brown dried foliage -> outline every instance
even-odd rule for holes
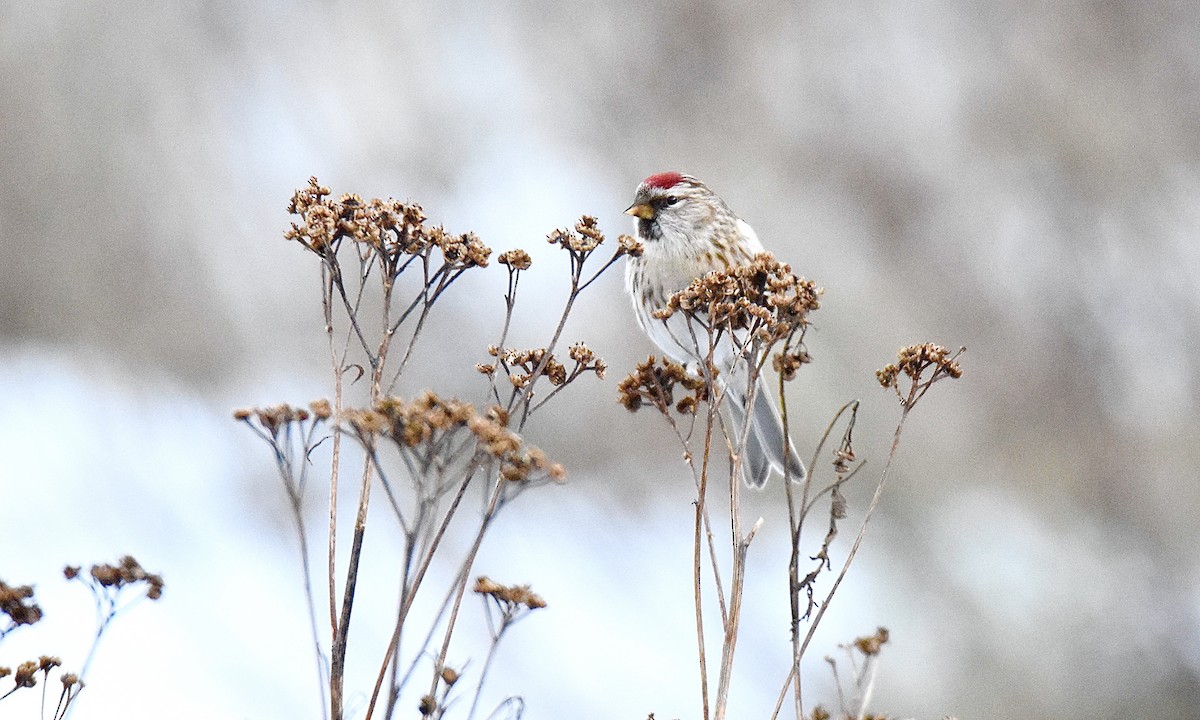
[[[689,373],[684,366],[666,358],[660,360],[652,355],[637,366],[636,371],[625,378],[618,384],[619,402],[627,409],[634,413],[647,403],[666,415],[672,407],[680,414],[694,414],[703,402],[707,400],[710,392],[709,385],[705,380]],[[675,400],[677,392],[682,394],[679,400]]]
[[[347,409],[342,417],[368,447],[374,447],[376,436],[389,439],[405,450],[423,446],[442,446],[447,436],[465,430],[476,437],[476,452],[499,460],[501,476],[512,483],[543,477],[558,481],[565,478],[565,470],[562,465],[550,462],[539,448],[526,445],[520,435],[508,428],[509,413],[501,407],[492,406],[483,414],[477,413],[473,405],[455,399],[443,398],[429,390],[414,400],[408,401],[398,397],[385,397],[369,409]]]
[[[967,348],[961,347],[953,354],[944,347],[930,342],[901,348],[898,352],[896,361],[876,371],[876,377],[882,387],[893,389],[903,405],[907,408],[911,408],[935,382],[947,378],[957,379],[963,376],[963,370],[957,360]],[[901,375],[907,376],[911,382],[906,392],[900,388],[899,379]],[[932,369],[931,375],[925,373]]]
[[[118,564],[95,564],[90,569],[89,574],[95,585],[115,593],[139,583],[146,583],[146,597],[152,600],[161,599],[164,583],[161,575],[147,572],[134,557],[128,555],[121,558]],[[80,578],[80,568],[76,566],[66,566],[63,573],[68,580]]]
[[[306,187],[296,191],[288,207],[289,212],[301,218],[285,234],[285,238],[295,240],[319,256],[326,257],[345,239],[372,248],[395,266],[403,255],[422,255],[435,246],[441,250],[447,263],[459,267],[488,266],[491,250],[472,233],[458,234],[447,233],[441,226],[426,227],[426,217],[420,205],[376,198],[365,202],[358,194],[344,194],[334,200],[329,187],[320,185],[314,176]]]
[[[754,331],[754,336],[769,344],[785,339],[808,324],[807,316],[820,307],[819,299],[824,290],[810,281],[792,274],[790,266],[776,260],[770,253],[760,253],[748,264],[710,273],[693,281],[687,288],[671,296],[666,307],[656,312],[655,317],[664,319],[679,311],[701,313],[707,316],[712,327]],[[803,362],[806,356],[796,355],[795,362]]]
[[[476,594],[485,595],[495,600],[503,606],[514,608],[522,607],[529,610],[545,608],[547,604],[540,596],[532,592],[529,585],[517,586],[505,586],[498,583],[485,576],[480,576],[476,580],[473,590]]]
[[[11,619],[7,628],[0,627],[0,638],[9,630],[22,625],[31,625],[41,620],[43,614],[41,608],[32,601],[34,593],[32,586],[11,586],[0,580],[0,612],[6,615]]]

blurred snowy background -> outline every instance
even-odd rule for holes
[[[522,246],[536,255],[523,343],[536,344],[563,287],[544,234],[593,213],[611,237],[630,228],[621,213],[642,176],[675,168],[705,179],[783,260],[828,288],[808,345],[815,359],[790,391],[804,453],[841,402],[864,398],[858,453],[880,468],[898,410],[871,375],[909,341],[968,346],[965,380],[938,386],[908,425],[896,481],[806,666],[809,700],[836,701],[821,655],[881,624],[892,629],[872,709],[902,716],[985,718],[1193,717],[1200,706],[1200,360],[1200,4],[1181,2],[1004,3],[502,2],[435,2],[95,3],[3,0],[0,40],[0,579],[35,584],[48,618],[0,645],[0,665],[48,651],[77,666],[87,645],[91,600],[57,574],[61,565],[113,561],[126,552],[166,578],[165,597],[123,618],[103,646],[75,717],[319,718],[296,553],[283,495],[264,446],[229,418],[234,406],[306,401],[329,394],[315,260],[282,239],[289,195],[312,174],[338,192],[416,200],[452,231],[474,230],[496,251]],[[667,430],[647,414],[630,416],[615,403],[615,382],[652,348],[635,328],[617,272],[592,289],[566,340],[585,339],[612,367],[609,379],[577,389],[574,410],[534,427],[531,438],[569,465],[570,484],[526,495],[506,513],[477,569],[505,582],[529,582],[551,603],[507,638],[488,695],[524,694],[530,718],[698,717],[689,581],[689,479]],[[787,665],[783,496],[776,481],[753,504],[768,524],[757,542],[735,696],[738,717],[766,717]],[[473,374],[500,308],[500,269],[450,296],[409,382],[480,400],[483,385]],[[386,643],[386,626],[362,622],[351,641]],[[852,511],[866,507],[866,481],[849,496]],[[390,579],[380,583],[379,609],[392,604]]]

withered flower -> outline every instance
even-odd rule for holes
[[[146,596],[153,601],[161,598],[164,586],[162,575],[147,572],[133,557],[127,555],[122,558],[117,565],[105,564],[97,564],[92,566],[89,573],[92,580],[97,586],[116,591],[138,583],[143,583],[147,585]]]
[[[819,300],[823,290],[810,281],[793,275],[789,265],[777,261],[768,253],[759,253],[751,263],[711,272],[692,281],[687,288],[670,296],[665,307],[653,313],[656,318],[665,319],[679,311],[703,315],[713,327],[734,330],[752,329],[756,337],[769,344],[787,338],[794,331],[802,329],[808,324],[807,316],[820,307]]]
[[[498,583],[485,576],[479,576],[473,588],[474,593],[491,597],[501,604],[515,608],[520,605],[529,610],[545,608],[547,604],[540,596],[532,592],[529,585],[519,586],[505,586]]]
[[[693,414],[708,397],[708,385],[703,379],[688,373],[685,366],[665,358],[660,361],[653,354],[637,366],[637,370],[621,381],[618,386],[618,401],[632,413],[648,403],[664,414],[672,407],[681,414]],[[686,393],[677,403],[674,398],[678,388]]]
[[[528,253],[520,249],[515,249],[501,253],[498,257],[498,262],[508,266],[514,270],[526,270],[531,266],[532,261]]]
[[[853,646],[865,655],[870,656],[878,655],[881,651],[882,645],[888,642],[890,634],[887,628],[879,627],[874,635],[867,636],[856,638],[853,643]]]
[[[964,373],[957,360],[967,349],[961,346],[953,355],[944,347],[931,343],[902,347],[897,353],[897,362],[889,364],[876,371],[876,378],[883,388],[893,388],[904,407],[910,409],[936,381],[946,378],[960,378]],[[901,373],[912,380],[906,394],[902,393],[899,383]],[[926,370],[933,370],[932,374],[925,376]]]
[[[8,616],[14,626],[33,624],[41,620],[43,614],[41,608],[32,601],[34,591],[32,586],[11,586],[0,580],[0,612]]]
[[[644,252],[644,244],[629,235],[623,234],[618,237],[619,253],[634,257],[641,257]]]
[[[596,218],[584,214],[576,224],[574,230],[566,229],[556,229],[547,235],[547,242],[561,247],[577,255],[588,255],[606,240],[598,227]]]

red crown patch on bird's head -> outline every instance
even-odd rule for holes
[[[662,172],[647,177],[643,182],[644,185],[661,189],[668,189],[674,186],[683,180],[684,176],[677,172]]]

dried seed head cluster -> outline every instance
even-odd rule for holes
[[[880,654],[883,645],[889,641],[890,634],[887,628],[879,627],[874,635],[856,638],[853,643],[853,646],[866,656],[875,656]]]
[[[495,600],[502,606],[515,610],[522,607],[529,610],[545,608],[547,604],[540,596],[532,592],[529,586],[504,586],[497,583],[485,576],[481,576],[477,578],[472,592],[490,597]]]
[[[370,409],[357,410],[352,408],[344,413],[344,418],[355,431],[362,436],[379,434],[390,438],[400,445],[410,448],[429,442],[445,433],[466,426],[475,413],[472,405],[453,399],[444,399],[431,392],[427,392],[410,402],[398,397],[384,397]]]
[[[344,412],[344,419],[364,442],[370,443],[373,436],[383,436],[406,448],[438,445],[448,435],[465,429],[475,436],[478,450],[500,461],[500,473],[507,481],[528,481],[537,472],[557,481],[565,478],[565,471],[560,464],[550,463],[541,449],[525,445],[521,437],[507,428],[508,414],[503,408],[492,407],[483,415],[477,414],[472,404],[452,399],[445,399],[428,390],[414,401],[407,401],[397,397],[384,397],[370,409],[361,410],[351,409]]]
[[[779,373],[785,381],[791,381],[795,378],[800,367],[804,364],[810,363],[812,358],[802,346],[798,349],[788,349],[775,354],[772,360],[772,366],[775,372]]]
[[[27,688],[37,686],[36,674],[40,672],[47,673],[54,668],[62,665],[61,658],[43,655],[36,661],[26,661],[17,666],[16,671],[8,667],[0,667],[0,679],[12,675],[13,683],[13,688],[9,691],[10,693],[20,688]],[[0,695],[0,701],[8,694]]]
[[[574,366],[569,372],[565,365],[551,354],[547,357],[546,348],[539,348],[524,350],[501,348],[495,345],[489,346],[488,354],[497,359],[497,363],[477,364],[475,369],[484,374],[490,375],[494,373],[498,364],[507,371],[510,383],[517,389],[525,389],[538,376],[545,376],[553,386],[560,386],[570,382],[585,372],[594,372],[598,378],[603,379],[608,365],[581,341],[571,346],[568,352],[570,359],[574,362]]]
[[[585,258],[605,241],[605,235],[599,230],[597,218],[583,214],[573,229],[556,229],[547,235],[547,241],[569,251],[578,259]],[[641,255],[644,249],[643,245],[632,237],[627,235],[619,235],[618,240],[618,247],[613,259],[626,255],[637,257]]]
[[[672,406],[681,414],[694,414],[702,403],[708,399],[708,384],[702,379],[688,373],[685,366],[665,358],[660,361],[652,355],[637,366],[637,370],[618,384],[619,402],[633,413],[647,403],[666,415]],[[676,403],[674,395],[681,390],[683,395]]]
[[[520,249],[515,249],[501,253],[498,257],[498,262],[508,266],[513,270],[525,270],[531,267],[532,260],[528,253]]]
[[[545,348],[539,348],[523,350],[501,348],[493,344],[488,349],[489,355],[496,358],[508,372],[510,382],[515,388],[522,389],[526,387],[534,380],[536,371],[541,368],[540,375],[546,377],[553,386],[563,385],[568,379],[566,367],[551,354],[547,360],[547,352]],[[496,365],[478,365],[481,372],[488,374],[494,372]]]
[[[599,379],[603,379],[607,368],[606,363],[600,358],[583,342],[579,341],[569,347],[568,356],[577,364],[572,376],[588,371],[594,372]]]
[[[13,673],[14,688],[20,688],[33,687],[37,685],[36,674],[39,670],[38,663],[32,661],[25,661],[20,664]]]
[[[925,343],[906,347],[899,349],[896,363],[889,364],[876,372],[876,377],[882,387],[893,389],[905,407],[910,408],[920,399],[932,384],[944,378],[960,378],[964,373],[957,360],[967,348],[961,347],[952,354],[944,347],[931,343]],[[906,396],[900,389],[898,380],[901,374],[911,378],[911,383]],[[932,368],[932,374],[926,377],[925,372]]]
[[[22,625],[31,625],[41,620],[43,614],[41,608],[32,601],[34,592],[32,586],[11,586],[0,580],[0,612],[10,617],[10,623],[8,629],[0,625],[0,637],[11,628]]]
[[[633,237],[629,235],[623,234],[618,237],[618,243],[621,253],[630,257],[641,257],[644,252],[644,245]]]
[[[283,404],[262,408],[248,408],[235,410],[233,414],[235,420],[257,424],[268,435],[274,439],[282,430],[292,423],[297,422],[302,423],[312,418],[322,421],[328,420],[332,413],[332,409],[328,400],[320,399],[309,404],[309,409]]]
[[[655,317],[664,319],[679,311],[705,314],[712,326],[732,329],[753,329],[756,337],[769,344],[782,340],[808,324],[807,315],[819,308],[819,300],[823,290],[810,281],[793,275],[789,265],[776,260],[768,253],[760,253],[748,264],[712,272],[695,280],[685,289],[671,296],[666,307],[654,313]]]
[[[96,586],[116,592],[138,583],[145,583],[147,587],[146,596],[152,600],[161,599],[164,583],[161,575],[149,573],[131,556],[124,556],[117,565],[103,564],[92,565],[89,574]],[[76,566],[66,566],[63,572],[68,581],[80,577],[80,568]]]
[[[589,254],[605,241],[605,237],[599,229],[596,217],[585,215],[576,223],[574,232],[568,229],[557,229],[548,234],[547,241],[575,253]]]
[[[307,186],[296,191],[287,210],[301,219],[285,233],[285,238],[297,240],[309,250],[325,258],[343,238],[371,247],[386,257],[395,259],[404,254],[415,255],[424,253],[433,247],[439,248],[448,263],[462,267],[487,266],[491,252],[473,233],[457,235],[448,233],[441,227],[426,227],[424,211],[419,205],[378,199],[367,201],[355,194],[345,194],[334,200],[330,188],[320,185],[314,176]]]

